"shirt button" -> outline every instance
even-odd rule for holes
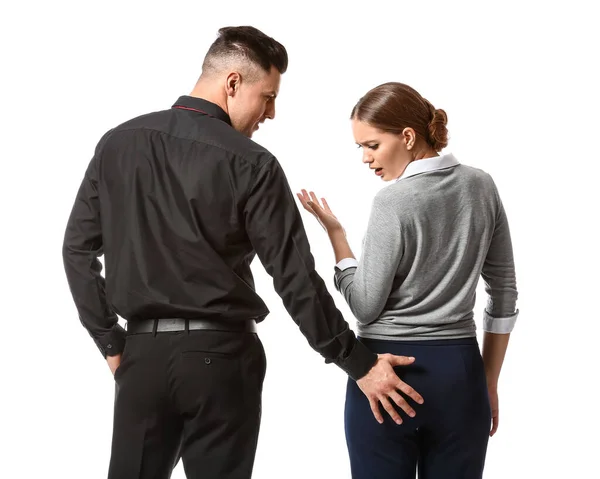
[[[205,358],[205,364],[209,365],[210,363],[211,365],[211,359],[209,358]]]

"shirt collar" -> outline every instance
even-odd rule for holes
[[[179,98],[172,108],[177,108],[194,111],[216,118],[226,123],[231,126],[231,120],[228,114],[219,106],[213,103],[201,98],[184,95]]]
[[[442,155],[435,157],[412,161],[406,168],[404,172],[396,181],[400,180],[419,174],[443,169],[456,166],[460,164],[453,154],[449,153],[449,154]]]

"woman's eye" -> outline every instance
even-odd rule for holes
[[[365,145],[366,147],[370,149],[375,150],[377,149],[379,145],[375,144],[373,145]],[[363,146],[359,144],[358,146],[357,144],[357,148],[363,148]]]

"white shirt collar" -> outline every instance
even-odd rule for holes
[[[447,168],[459,165],[460,164],[456,158],[450,153],[435,157],[412,161],[406,168],[404,172],[396,181],[410,177],[418,174]]]

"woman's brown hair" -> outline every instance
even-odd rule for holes
[[[435,108],[432,104],[411,87],[402,83],[390,82],[375,87],[359,100],[352,110],[351,118],[368,124],[383,131],[399,134],[407,127],[413,128],[417,134],[431,147],[438,152],[448,145],[447,115],[444,110]]]

